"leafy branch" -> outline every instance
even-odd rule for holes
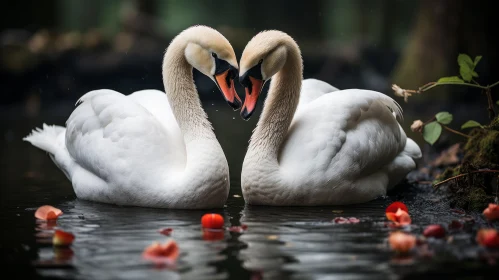
[[[408,101],[408,97],[414,94],[420,94],[438,86],[447,85],[456,85],[472,87],[481,89],[487,97],[489,116],[490,120],[494,118],[496,114],[494,109],[493,102],[491,95],[491,89],[499,84],[499,81],[485,86],[480,84],[473,79],[479,77],[478,73],[474,70],[482,58],[482,56],[476,56],[473,61],[467,54],[459,54],[457,61],[460,68],[459,69],[460,76],[443,77],[435,82],[431,82],[420,87],[416,90],[406,89],[401,88],[395,84],[391,86],[396,95],[403,97],[406,103]]]
[[[491,91],[493,87],[499,85],[499,81],[485,86],[478,83],[474,78],[478,78],[479,76],[475,69],[483,56],[477,56],[472,61],[471,57],[465,54],[459,54],[457,60],[459,67],[459,76],[442,77],[435,82],[428,83],[420,87],[416,90],[399,88],[401,87],[393,83],[392,88],[397,96],[403,97],[406,103],[409,97],[415,94],[420,94],[439,86],[448,85],[457,85],[471,87],[481,89],[487,98],[489,115],[490,119],[494,118],[496,114],[494,107],[494,103],[491,96]],[[439,139],[444,129],[452,133],[468,138],[470,138],[469,135],[453,129],[447,126],[452,122],[453,118],[452,114],[445,112],[440,112],[428,121],[423,123],[421,120],[416,120],[411,126],[411,131],[423,133],[424,140],[432,145]],[[477,127],[484,128],[484,126],[474,120],[470,120],[461,125],[461,129],[465,129]],[[499,106],[499,100],[495,103]]]
[[[426,122],[423,123],[421,120],[415,120],[411,126],[411,130],[414,132],[422,132],[424,140],[432,145],[438,140],[441,135],[443,129],[458,135],[468,138],[471,137],[468,135],[453,129],[447,126],[451,123],[453,119],[453,115],[448,112],[439,112],[432,118]],[[478,122],[472,121],[468,121],[467,123],[463,124],[462,129],[465,128],[477,126],[482,126]]]

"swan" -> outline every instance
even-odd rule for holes
[[[245,88],[245,100],[240,114],[245,121],[251,117],[264,84],[272,77],[262,114],[253,133],[244,159],[241,176],[242,193],[247,204],[282,206],[342,205],[367,202],[383,195],[405,177],[416,166],[415,159],[421,158],[421,150],[415,142],[407,137],[397,120],[402,118],[402,110],[394,100],[380,92],[358,89],[340,90],[322,81],[312,79],[302,80],[302,61],[300,49],[294,40],[287,34],[279,31],[264,31],[253,37],[244,49],[240,62],[240,82]]]
[[[229,168],[226,158],[203,109],[193,79],[193,67],[212,79],[220,89],[228,103],[235,109],[240,109],[241,102],[234,88],[238,65],[234,51],[228,40],[216,30],[205,26],[194,26],[183,31],[172,40],[164,56],[162,67],[163,81],[166,93],[156,90],[142,90],[126,96],[116,91],[105,89],[90,91],[80,98],[75,109],[66,122],[66,127],[43,125],[43,129],[35,129],[24,140],[49,153],[50,157],[72,183],[76,196],[80,199],[122,205],[161,208],[194,209],[220,208],[225,204],[229,190]]]

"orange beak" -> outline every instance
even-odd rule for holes
[[[235,110],[238,110],[241,106],[242,102],[235,90],[234,82],[234,78],[235,74],[233,74],[231,69],[229,69],[221,74],[215,75],[215,79],[216,83],[223,95],[228,104]]]
[[[244,104],[241,111],[241,115],[243,119],[248,120],[251,116],[253,113],[260,94],[264,84],[264,80],[257,79],[251,76],[248,76],[250,83],[249,87],[245,87],[246,96],[245,97]]]

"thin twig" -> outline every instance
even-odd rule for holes
[[[429,123],[434,121],[436,118],[435,116],[433,117],[429,120],[423,123],[422,127],[423,125],[423,127]]]
[[[462,136],[468,138],[470,138],[470,136],[460,132],[452,129],[444,125],[442,125],[445,129],[449,131]]]
[[[499,85],[499,81],[487,86],[483,86],[479,84],[475,81],[473,80],[474,83],[459,82],[431,82],[424,85],[418,88],[418,90],[406,89],[405,90],[406,92],[411,93],[415,93],[419,94],[423,92],[427,91],[435,87],[443,85],[460,85],[472,87],[479,88],[483,90],[489,90],[489,92],[492,87]]]
[[[447,182],[466,176],[470,174],[481,173],[499,173],[499,170],[476,170],[478,171],[473,171],[466,173],[457,175],[447,179],[438,183],[433,185],[433,186],[435,189],[439,186]]]
[[[491,91],[489,87],[488,89],[485,90],[486,98],[487,96],[488,105],[489,117],[491,120],[494,119],[495,115],[495,112],[493,102],[491,95]]]
[[[430,185],[434,183],[431,181],[424,180],[420,181],[416,181],[418,180],[410,182],[408,183],[414,184],[414,183],[419,184]]]
[[[436,83],[423,89],[420,90],[422,91],[426,91],[437,86],[444,85],[460,85],[472,87],[483,89],[487,89],[487,87],[479,85],[471,84],[472,83],[454,82],[439,82],[441,83]]]
[[[421,92],[421,91],[425,91],[427,87],[431,86],[437,83],[435,82],[430,82],[426,84],[420,87],[419,87],[418,91]]]
[[[498,81],[493,84],[486,87],[489,88],[489,89],[497,85],[499,85],[499,81]]]

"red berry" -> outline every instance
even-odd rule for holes
[[[204,214],[201,220],[202,227],[205,228],[215,229],[219,229],[223,228],[224,224],[224,219],[221,215],[217,214]]]
[[[440,238],[444,237],[446,233],[444,228],[440,225],[430,225],[426,227],[423,234],[426,237],[431,237]]]

